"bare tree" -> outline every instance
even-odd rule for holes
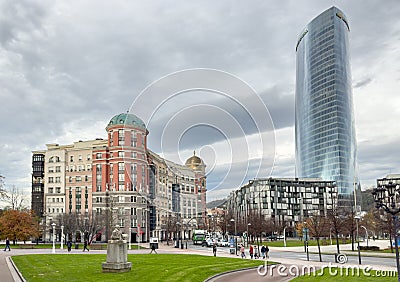
[[[24,196],[21,190],[19,189],[14,185],[13,185],[9,188],[4,188],[4,184],[2,182],[0,190],[0,200],[3,201],[8,204],[7,207],[8,208],[12,210],[20,210],[24,209]]]
[[[322,216],[318,214],[315,215],[307,219],[306,220],[306,225],[309,229],[310,235],[316,239],[318,247],[319,257],[321,263],[322,259],[320,245],[320,238],[322,237],[326,237],[327,233],[327,229],[328,229],[330,225],[328,219],[324,216]]]
[[[66,237],[67,240],[72,240],[75,235],[76,231],[78,230],[77,225],[77,217],[76,213],[65,213],[57,216],[58,226],[64,225],[64,231],[67,236]]]
[[[361,224],[366,227],[367,230],[371,232],[374,237],[374,238],[378,238],[382,233],[382,230],[385,229],[382,225],[386,225],[381,217],[383,216],[382,211],[383,210],[376,209],[374,206],[369,212],[364,215],[362,219]]]
[[[336,238],[337,254],[341,253],[340,252],[339,243],[339,235],[342,231],[345,224],[345,218],[343,214],[343,210],[336,205],[333,205],[333,209],[328,211],[328,218],[330,222],[330,229],[333,230]]]
[[[355,234],[357,227],[356,217],[356,213],[354,209],[349,207],[350,208],[345,209],[344,212],[344,225],[343,232],[347,233],[346,234],[346,235],[350,235],[352,246],[352,251],[354,251],[355,238]]]

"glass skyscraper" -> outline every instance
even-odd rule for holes
[[[324,180],[335,180],[338,188],[339,199],[348,200],[352,198],[356,179],[355,171],[356,163],[356,141],[354,124],[351,77],[349,59],[349,47],[348,34],[350,30],[348,22],[342,11],[335,7],[331,7],[312,20],[301,33],[297,41],[296,50],[297,55],[296,70],[295,134],[296,142],[296,171],[297,177],[320,177]]]

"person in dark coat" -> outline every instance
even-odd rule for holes
[[[213,253],[216,258],[217,249],[217,246],[215,242],[213,245]]]
[[[88,244],[88,242],[86,239],[84,242],[84,246],[83,251],[87,250],[88,251],[89,251],[88,246],[87,248]]]
[[[69,240],[68,239],[67,246],[68,252],[70,252],[72,247],[72,242]]]
[[[7,250],[7,247],[10,252],[10,241],[8,237],[7,236],[6,241],[4,252],[5,251]]]
[[[157,254],[156,248],[155,244],[151,244],[151,250],[150,254],[154,252]]]

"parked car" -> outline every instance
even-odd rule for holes
[[[217,246],[222,247],[229,247],[230,245],[228,241],[224,240],[218,240],[217,245]]]
[[[268,239],[272,241],[276,241],[278,239],[276,235],[271,235],[267,237]]]
[[[214,240],[209,238],[205,239],[207,240],[203,240],[202,245],[201,243],[202,247],[210,247],[214,244]]]

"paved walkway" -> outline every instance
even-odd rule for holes
[[[300,271],[305,266],[311,265],[317,269],[327,265],[327,262],[306,261],[298,259],[290,259],[278,258],[274,259],[273,254],[274,250],[298,252],[304,252],[304,247],[290,247],[284,248],[270,247],[271,252],[271,260],[278,261],[282,264],[280,271],[289,275],[285,276],[277,275],[278,267],[269,267],[265,276],[260,275],[256,269],[236,272],[214,278],[209,281],[241,281],[251,279],[251,281],[265,281],[267,275],[269,281],[288,281],[294,277],[288,273],[291,266],[294,273],[296,265]],[[52,249],[11,249],[11,251],[0,251],[0,282],[8,282],[21,281],[17,273],[10,263],[6,264],[10,256],[33,254],[52,254]],[[157,250],[158,253],[172,253],[195,254],[213,256],[212,252],[206,248],[198,250],[188,249],[181,249],[172,247],[165,244],[159,244],[160,249]],[[106,254],[106,250],[92,250],[89,252],[82,252],[82,249],[78,250],[73,249],[71,253],[78,253],[83,255],[98,254]],[[379,240],[381,241],[370,242],[370,245],[375,245],[385,249],[389,245],[388,241]],[[336,245],[330,246],[321,246],[322,252],[329,252],[336,253]],[[394,267],[382,266],[377,265],[372,267],[377,270],[396,270]],[[372,256],[389,256],[394,258],[394,255],[389,253],[367,253]],[[216,256],[225,257],[237,257],[226,252],[219,251]],[[341,252],[350,252],[351,248],[350,244],[340,246]],[[129,250],[129,253],[149,253],[150,249],[142,249],[140,250]],[[56,253],[68,253],[66,249],[60,250],[58,245]],[[318,252],[317,247],[309,247],[310,252]],[[264,268],[258,269],[263,275]],[[260,265],[263,265],[263,261],[260,259]],[[335,265],[339,267],[344,265]],[[336,264],[330,264],[333,266]],[[348,263],[346,266],[350,266]],[[148,244],[143,245],[148,246]]]

